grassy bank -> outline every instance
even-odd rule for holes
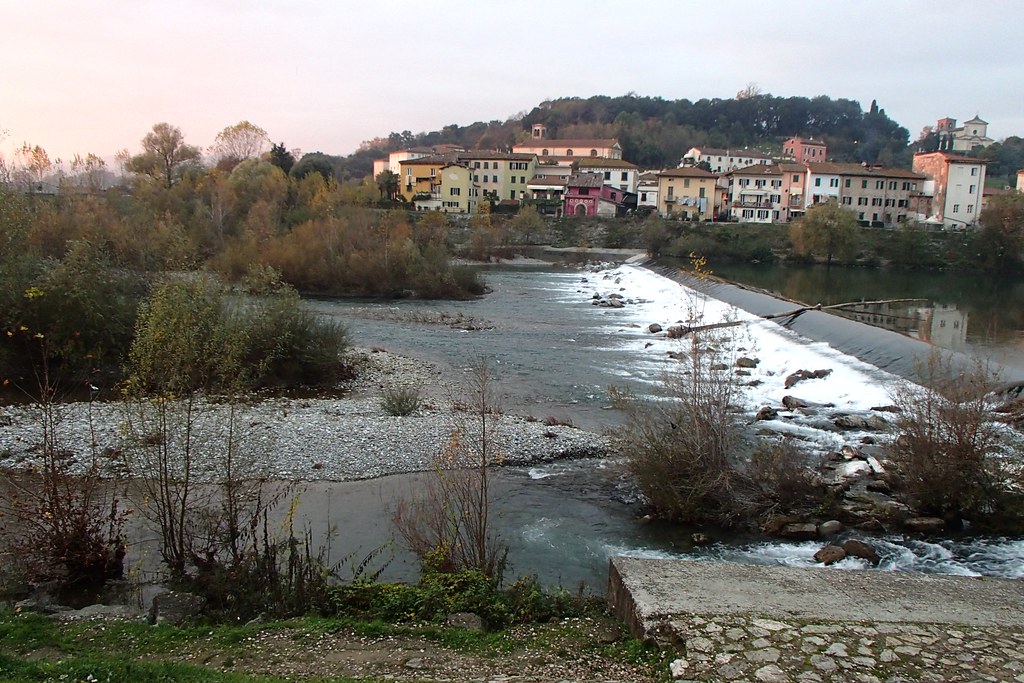
[[[21,615],[0,611],[0,681],[180,681],[185,682],[286,681],[469,680],[486,676],[527,675],[542,679],[666,681],[667,669],[663,653],[622,635],[618,624],[602,613],[492,633],[432,625],[403,625],[310,617],[278,622],[181,628],[123,621],[56,622],[38,615]]]

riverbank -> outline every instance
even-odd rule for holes
[[[198,407],[199,426],[204,432],[197,455],[197,471],[203,480],[218,481],[220,460],[230,436],[230,427],[241,428],[240,446],[251,476],[298,481],[350,481],[432,469],[434,456],[447,444],[454,429],[466,429],[470,415],[460,408],[462,377],[453,377],[435,364],[383,351],[356,350],[351,358],[360,370],[356,379],[343,385],[340,398],[268,398],[229,405],[202,401]],[[55,405],[57,442],[84,466],[96,452],[110,472],[133,477],[131,451],[134,445],[126,435],[125,422],[133,418],[130,406],[118,401],[95,401]],[[495,442],[499,445],[501,465],[525,465],[561,459],[604,456],[609,445],[603,436],[544,419],[548,416],[495,415]],[[41,439],[41,410],[35,406],[7,406],[0,409],[0,469],[28,470],[36,465]],[[381,403],[385,391],[402,387],[423,390],[423,402],[413,414],[399,418],[387,414]]]

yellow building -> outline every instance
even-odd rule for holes
[[[667,170],[657,174],[658,182],[658,213],[665,218],[681,218],[687,220],[710,220],[715,216],[717,192],[716,188],[717,176],[703,169],[694,167],[685,167]]]
[[[433,155],[414,159],[404,160],[399,163],[400,167],[399,191],[405,201],[412,202],[418,198],[423,199],[438,193],[440,180],[438,175],[443,167],[449,160],[439,155]]]
[[[440,179],[439,190],[437,199],[440,203],[439,210],[445,213],[475,213],[478,205],[478,186],[473,182],[471,169],[463,163],[449,163],[441,168],[439,175]]]

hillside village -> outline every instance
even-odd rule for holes
[[[397,197],[414,204],[417,210],[461,214],[478,212],[482,203],[513,210],[521,204],[533,204],[544,214],[558,216],[616,216],[654,212],[669,219],[755,223],[787,223],[802,216],[810,206],[831,200],[855,212],[862,226],[891,227],[910,221],[941,229],[963,229],[975,226],[992,190],[985,190],[986,160],[967,155],[991,144],[986,122],[976,116],[959,127],[948,117],[939,120],[934,130],[938,138],[937,151],[915,153],[911,169],[889,168],[878,165],[834,162],[824,141],[792,136],[782,144],[782,154],[774,157],[756,150],[692,147],[680,160],[677,168],[644,169],[624,158],[617,139],[550,139],[545,124],[534,124],[529,138],[506,151],[476,150],[449,144],[401,149],[374,163],[374,178],[387,171],[394,175]]]

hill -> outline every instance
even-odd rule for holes
[[[360,178],[372,172],[372,161],[396,150],[420,145],[457,144],[470,148],[504,149],[527,137],[534,123],[545,123],[550,137],[571,138],[617,138],[622,145],[624,158],[644,168],[676,167],[683,154],[692,146],[755,148],[768,152],[779,152],[784,139],[796,135],[825,141],[834,160],[910,167],[909,133],[873,102],[866,112],[857,101],[825,97],[785,97],[747,92],[728,99],[673,100],[629,94],[622,96],[567,97],[550,100],[505,121],[478,122],[465,126],[451,124],[437,131],[414,134],[407,130],[364,142],[355,153],[338,160],[339,177]]]

